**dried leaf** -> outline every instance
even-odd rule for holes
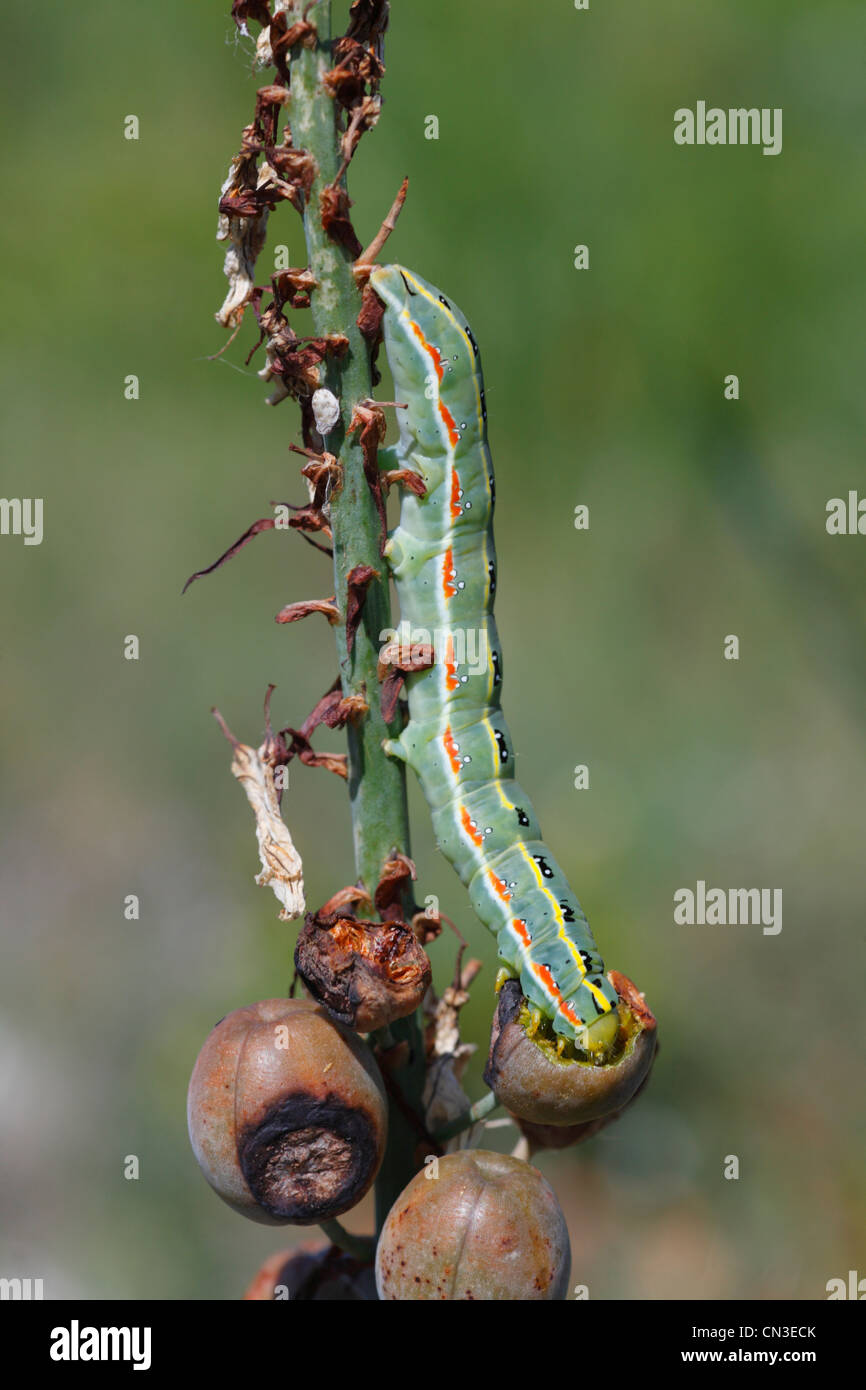
[[[347,31],[347,37],[366,42],[376,43],[387,29],[389,18],[389,0],[353,0],[350,9],[350,21]]]
[[[255,265],[266,239],[268,210],[266,206],[242,215],[231,207],[236,199],[243,203],[246,197],[240,179],[245,157],[239,155],[232,160],[229,172],[222,186],[219,200],[220,214],[216,240],[229,242],[224,261],[224,273],[228,281],[228,289],[223,303],[215,316],[218,322],[226,328],[234,328],[238,326],[254,286]]]
[[[349,573],[347,577],[346,638],[346,649],[350,655],[353,649],[356,632],[361,620],[368,587],[373,580],[379,577],[379,572],[368,565],[356,565]]]
[[[275,274],[271,279],[275,298],[280,305],[288,301],[295,308],[309,307],[311,293],[316,287],[318,283],[314,275],[307,268],[288,268]]]
[[[291,741],[288,748],[288,757],[297,756],[305,766],[325,768],[344,779],[348,778],[347,759],[345,754],[318,753],[311,746],[307,737],[300,731],[287,727],[283,732],[291,735]]]
[[[402,910],[402,900],[410,882],[416,880],[417,872],[413,861],[408,856],[398,853],[384,864],[381,877],[374,893],[374,903],[379,914],[386,920],[400,918]]]
[[[292,920],[303,915],[305,908],[302,862],[294,846],[288,829],[281,817],[272,767],[266,759],[265,746],[258,750],[236,742],[230,770],[243,786],[256,818],[256,831],[262,870],[255,880],[258,885],[270,885],[282,906],[280,920]]]
[[[333,918],[340,914],[361,904],[368,910],[373,910],[373,903],[367,892],[362,886],[355,884],[339,890],[324,904],[317,915],[320,920]]]
[[[383,721],[390,726],[394,719],[397,711],[400,693],[405,682],[405,676],[401,670],[391,670],[382,683],[380,698],[380,710]]]
[[[274,529],[276,524],[274,518],[264,518],[253,523],[234,544],[227,549],[215,562],[203,570],[193,573],[185,584],[181,593],[185,593],[192,583],[197,579],[213,572],[236,554],[256,535],[263,531]]]
[[[378,346],[382,335],[382,322],[384,315],[384,304],[369,286],[364,286],[362,298],[362,305],[356,320],[358,328],[367,341]]]
[[[363,697],[358,695],[342,696],[339,676],[331,688],[321,697],[303,724],[300,732],[303,737],[308,739],[314,730],[321,724],[331,729],[342,728],[349,720],[357,718],[367,712],[368,706]]]
[[[608,979],[616,990],[618,995],[627,1005],[640,1022],[645,1030],[651,1030],[657,1028],[657,1021],[646,1003],[644,994],[640,992],[631,980],[619,971],[609,970]]]
[[[320,208],[322,226],[327,235],[347,249],[354,261],[361,254],[362,248],[352,225],[349,212],[351,204],[345,187],[330,185],[321,191]]]
[[[402,640],[399,636],[384,645],[380,651],[377,666],[377,673],[381,681],[385,679],[389,671],[408,673],[429,669],[435,664],[435,656],[433,646],[427,643],[414,643]]]
[[[395,229],[396,223],[406,199],[410,179],[405,177],[394,201],[376,236],[360,255],[353,268],[357,282],[364,285],[366,303],[366,282],[373,265],[391,233]],[[366,332],[359,314],[358,325],[362,332]],[[362,305],[362,315],[364,312],[364,305]],[[381,310],[385,307],[380,303]]]
[[[253,19],[265,28],[271,24],[271,17],[267,0],[233,0],[231,14],[239,30],[246,32],[245,23],[247,19]]]
[[[368,404],[359,404],[355,407],[347,431],[348,435],[358,431],[364,460],[364,474],[380,518],[380,554],[383,554],[387,538],[387,523],[385,503],[382,491],[382,477],[378,467],[378,447],[385,439],[387,428],[384,412],[381,407],[372,402]]]
[[[388,488],[395,485],[399,485],[405,487],[419,497],[424,497],[427,491],[425,483],[419,474],[413,469],[397,469],[384,472],[382,478]]]
[[[333,598],[326,600],[319,600],[301,601],[287,605],[276,615],[275,622],[282,624],[293,623],[313,613],[321,613],[327,617],[329,623],[333,625],[339,622],[340,615]]]

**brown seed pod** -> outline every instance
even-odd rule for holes
[[[617,1048],[611,1061],[604,1065],[558,1057],[554,1039],[540,1030],[531,1038],[527,1032],[528,1010],[517,980],[507,980],[501,989],[492,1028],[490,1050],[484,1076],[500,1102],[521,1119],[540,1125],[573,1126],[598,1120],[621,1110],[633,1097],[647,1077],[656,1051],[656,1021],[634,985],[624,975],[611,971],[608,977],[620,996],[620,1027]]]
[[[511,1116],[528,1143],[528,1157],[532,1158],[537,1152],[545,1150],[557,1150],[572,1147],[592,1137],[608,1124],[618,1118],[620,1111],[588,1122],[572,1125],[534,1124],[515,1115]]]
[[[294,1251],[283,1251],[270,1256],[263,1264],[244,1294],[244,1301],[377,1301],[377,1296],[372,1266],[363,1264],[334,1246],[305,1245]]]
[[[362,1040],[337,1024],[313,1001],[273,999],[235,1010],[213,1029],[196,1060],[188,1092],[188,1126],[194,1154],[207,1180],[222,1199],[249,1218],[265,1224],[313,1224],[339,1215],[356,1205],[371,1186],[383,1158],[387,1128],[387,1107],[383,1083],[373,1056]]]
[[[571,1259],[567,1226],[555,1194],[538,1170],[516,1158],[482,1150],[463,1150],[437,1159],[438,1171],[429,1167],[415,1176],[392,1207],[381,1233],[376,1254],[376,1283],[381,1300],[482,1300],[561,1301],[566,1297]]]
[[[295,950],[295,965],[310,994],[340,1022],[359,1032],[371,1032],[414,1012],[420,1004],[432,979],[429,959],[408,924],[397,920],[380,923],[339,915],[329,918],[308,915]]]

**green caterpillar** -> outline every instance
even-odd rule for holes
[[[431,810],[438,845],[468,888],[476,914],[497,936],[499,953],[534,1010],[551,1021],[554,1032],[597,1062],[608,1060],[618,1033],[617,999],[578,900],[544,843],[533,806],[515,779],[511,737],[501,711],[502,657],[493,614],[497,566],[492,532],[494,477],[487,439],[485,394],[478,348],[464,317],[437,289],[404,268],[394,265],[374,268],[369,283],[385,305],[384,340],[398,398],[409,405],[401,414],[396,466],[417,471],[427,488],[423,497],[404,491],[399,524],[385,546],[401,605],[403,641],[433,640],[435,665],[408,678],[409,722],[399,739],[387,742],[386,750],[414,767]]]

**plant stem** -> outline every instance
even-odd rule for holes
[[[352,254],[326,234],[321,222],[320,196],[339,171],[340,159],[335,103],[320,81],[330,66],[330,2],[323,0],[308,13],[320,33],[315,48],[299,48],[291,66],[291,118],[294,143],[313,155],[317,169],[304,217],[308,264],[318,283],[311,300],[315,334],[344,333],[349,339],[348,352],[339,360],[329,357],[325,383],[340,401],[343,415],[328,439],[328,448],[341,459],[343,474],[342,488],[331,499],[336,597],[344,618],[348,574],[356,564],[369,564],[380,572],[367,589],[363,618],[351,654],[347,653],[345,621],[336,630],[343,695],[364,695],[370,711],[360,724],[348,725],[349,786],[356,862],[361,880],[372,896],[385,864],[396,847],[408,852],[409,830],[403,765],[383,754],[382,739],[400,732],[396,725],[389,729],[380,714],[377,664],[381,632],[390,625],[390,603],[386,565],[380,554],[380,521],[363,469],[363,457],[357,434],[346,436],[346,427],[358,402],[373,395],[369,351],[356,323],[361,301],[352,272]]]
[[[321,193],[336,179],[341,163],[336,104],[321,80],[332,64],[330,0],[322,0],[306,12],[319,31],[315,47],[296,47],[291,62],[291,124],[294,145],[312,155],[317,169],[303,216],[308,264],[317,282],[311,298],[315,334],[338,332],[348,336],[348,350],[342,358],[329,357],[323,382],[341,402],[341,419],[328,438],[328,449],[341,459],[343,485],[331,498],[330,517],[333,539],[336,601],[342,614],[336,633],[343,695],[363,695],[370,708],[361,723],[348,725],[348,777],[356,866],[360,879],[372,898],[386,862],[396,849],[409,853],[409,832],[404,767],[382,751],[383,739],[399,734],[398,720],[389,727],[381,717],[377,665],[381,634],[391,623],[387,566],[380,553],[380,518],[364,474],[363,455],[357,434],[345,434],[356,404],[372,395],[372,375],[369,351],[356,322],[362,301],[352,271],[352,253],[325,233],[321,216]],[[377,1218],[379,1226],[395,1198],[415,1172],[415,1150],[418,1140],[404,1113],[391,1103],[388,1148],[377,1190]],[[393,1037],[409,1043],[409,1062],[394,1073],[405,1102],[420,1115],[424,1072],[423,1046],[417,1018],[395,1023]],[[379,572],[367,590],[362,619],[350,654],[347,650],[345,612],[348,573],[357,565],[370,565]]]
[[[354,1235],[346,1230],[337,1219],[331,1219],[320,1222],[320,1228],[332,1243],[348,1254],[362,1263],[368,1264],[372,1262],[375,1254],[375,1242],[371,1237]]]

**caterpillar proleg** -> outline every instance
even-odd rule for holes
[[[544,842],[533,806],[516,780],[512,741],[499,704],[504,666],[493,613],[497,564],[493,540],[494,478],[487,438],[485,393],[478,347],[461,312],[423,278],[395,264],[374,269],[369,283],[385,305],[384,338],[398,399],[409,404],[401,417],[396,466],[417,471],[426,487],[423,497],[405,489],[399,522],[385,550],[396,582],[406,640],[416,641],[419,630],[433,635],[434,666],[408,676],[409,722],[400,737],[385,744],[388,752],[405,760],[416,772],[432,814],[437,843],[465,884],[477,915],[497,936],[500,959],[518,979],[529,1006],[551,1021],[553,1031],[596,1062],[608,1061],[618,1033],[617,993],[609,981],[580,903]]]

